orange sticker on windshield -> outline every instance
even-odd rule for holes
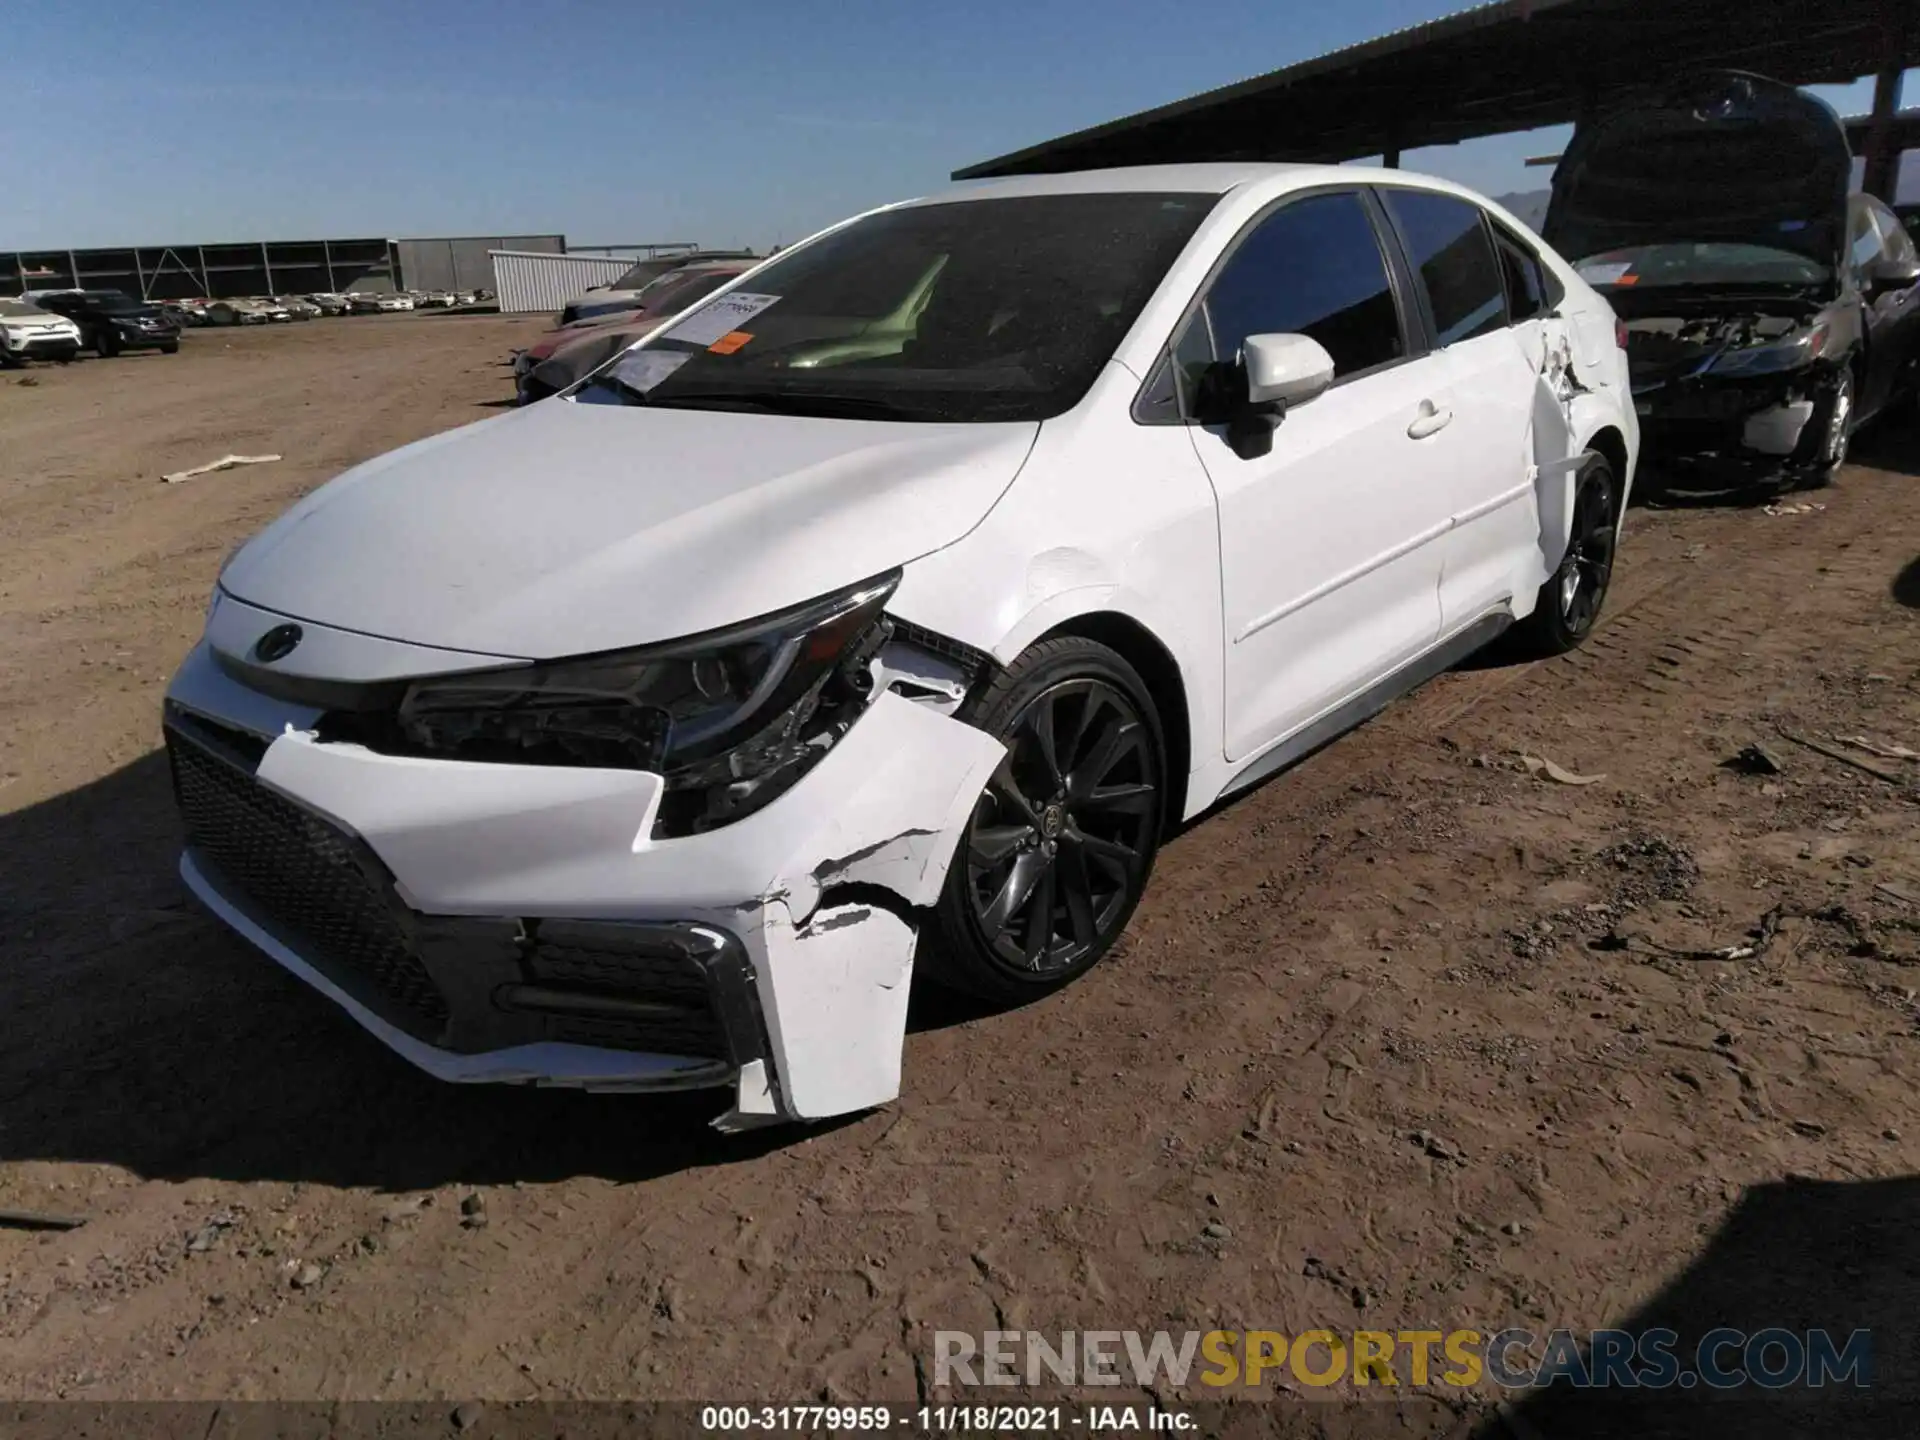
[[[707,347],[710,353],[725,355],[734,353],[745,346],[753,337],[751,333],[736,330],[722,336]]]
[[[1614,283],[1620,286],[1631,286],[1637,284],[1640,277],[1636,274],[1630,273],[1626,273],[1621,275]]]

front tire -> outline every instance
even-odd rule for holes
[[[1162,831],[1167,795],[1165,746],[1159,716],[1146,686],[1122,655],[1088,638],[1062,637],[1037,644],[971,702],[961,716],[1007,744],[1007,754],[974,807],[934,914],[932,978],[976,997],[1007,1005],[1021,1004],[1062,988],[1100,962],[1123,932],[1146,886]]]
[[[1532,613],[1516,627],[1516,640],[1523,651],[1541,659],[1569,652],[1585,641],[1597,622],[1609,588],[1615,554],[1619,517],[1617,484],[1609,460],[1598,452],[1588,451],[1577,474],[1567,549],[1559,567],[1540,589]]]
[[[1793,477],[1794,488],[1802,490],[1822,489],[1830,485],[1845,463],[1855,423],[1855,378],[1850,368],[1841,372],[1825,410],[1820,454]]]
[[[95,348],[100,358],[112,358],[118,355],[120,351],[120,345],[117,337],[105,331],[96,334],[95,341]]]

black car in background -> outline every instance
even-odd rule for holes
[[[1810,487],[1826,483],[1842,463],[1853,430],[1913,391],[1920,348],[1920,258],[1913,238],[1887,206],[1872,197],[1848,194],[1851,163],[1843,126],[1831,107],[1789,86],[1749,74],[1719,72],[1622,106],[1576,132],[1557,170],[1543,234],[1604,295],[1624,322],[1645,466],[1669,479],[1704,464],[1720,479],[1783,479]]]
[[[156,306],[136,300],[118,290],[76,290],[39,294],[34,301],[42,308],[68,317],[81,329],[81,343],[106,358],[131,349],[156,349],[169,355],[179,349],[180,328]]]

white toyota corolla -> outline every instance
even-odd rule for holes
[[[187,838],[182,875],[222,919],[414,1063],[443,1078],[638,1090],[730,1084],[726,1128],[852,1112],[896,1096],[912,970],[1008,1004],[1058,988],[1098,962],[1126,926],[1169,829],[1303,756],[1513,625],[1536,654],[1578,645],[1604,600],[1638,442],[1617,324],[1606,303],[1511,215],[1464,189],[1397,171],[1299,166],[1180,166],[995,181],[865,214],[778,255],[556,399],[420,442],[356,468],[302,501],[231,557],[165,706],[166,737]]]

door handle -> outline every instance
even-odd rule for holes
[[[1407,428],[1408,437],[1418,440],[1429,437],[1447,426],[1454,416],[1450,408],[1435,406],[1431,400],[1422,400],[1417,415]]]

